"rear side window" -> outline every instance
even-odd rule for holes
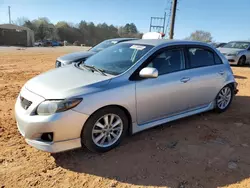
[[[189,48],[188,50],[188,54],[190,62],[190,68],[196,68],[201,67],[214,65],[215,64],[214,57],[214,53],[208,50],[201,48]]]
[[[223,63],[220,57],[215,53],[214,52],[214,56],[215,64],[223,64]]]

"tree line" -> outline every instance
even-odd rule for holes
[[[27,27],[34,31],[35,36],[35,40],[46,40],[44,39],[66,41],[69,43],[73,43],[76,42],[80,44],[84,44],[88,46],[92,46],[97,44],[104,40],[112,38],[122,37],[141,38],[143,33],[140,33],[134,23],[128,23],[123,26],[117,27],[113,25],[109,25],[105,23],[95,24],[92,22],[81,21],[81,22],[76,24],[63,21],[60,21],[55,24],[51,23],[48,18],[44,17],[39,18],[34,20],[30,20],[24,17],[20,17],[14,22],[16,25],[23,26]],[[213,38],[210,32],[205,31],[201,30],[197,30],[184,39],[189,40],[193,40],[205,42],[212,42]]]
[[[142,34],[138,30],[134,23],[128,23],[123,26],[117,27],[113,25],[109,25],[105,23],[95,24],[92,22],[81,21],[81,22],[76,24],[70,23],[64,21],[60,21],[55,24],[51,23],[48,18],[42,17],[44,18],[39,18],[34,20],[30,20],[23,18],[18,18],[14,23],[21,26],[27,27],[34,31],[36,41],[41,40],[55,40],[66,41],[71,44],[75,43],[84,44],[88,46],[92,46],[97,44],[104,40],[112,38],[122,37],[141,38]]]

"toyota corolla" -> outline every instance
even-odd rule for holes
[[[60,68],[51,70],[33,78],[24,85],[17,99],[15,107],[15,114],[18,128],[28,144],[44,151],[51,152],[58,152],[78,148],[84,145],[90,150],[98,152],[105,152],[119,145],[125,135],[129,133],[133,134],[146,129],[178,119],[199,113],[211,110],[218,112],[224,112],[230,105],[237,90],[237,85],[227,59],[216,49],[204,43],[188,41],[146,40],[147,39],[124,42],[110,47],[90,57],[86,61]]]

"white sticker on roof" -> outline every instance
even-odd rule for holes
[[[145,49],[146,47],[147,46],[137,45],[132,45],[130,48],[132,49],[141,50]]]
[[[111,41],[112,44],[117,44],[119,42],[117,41]]]

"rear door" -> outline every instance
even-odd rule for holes
[[[226,65],[222,63],[222,61],[213,49],[203,46],[187,46],[188,65],[189,73],[191,88],[191,94],[189,100],[189,109],[192,110],[202,108],[208,106],[216,97],[225,82],[227,76]]]

